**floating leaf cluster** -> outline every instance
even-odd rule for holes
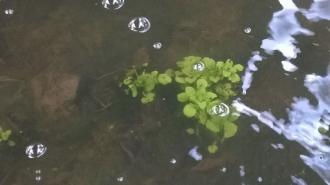
[[[243,66],[239,64],[235,64],[232,60],[220,61],[216,61],[207,57],[188,56],[177,63],[177,70],[170,69],[163,73],[159,73],[158,71],[146,72],[145,69],[138,70],[134,67],[128,71],[122,85],[126,86],[128,93],[135,97],[140,97],[142,103],[149,103],[153,101],[155,97],[155,89],[158,84],[165,85],[175,81],[182,90],[177,96],[177,100],[182,104],[182,112],[186,117],[195,119],[204,127],[220,139],[215,140],[208,148],[209,153],[215,153],[218,149],[218,142],[235,135],[237,131],[237,127],[234,122],[238,119],[239,115],[234,108],[226,105],[230,99],[236,96],[236,89],[237,85],[241,80],[239,74],[243,70]],[[186,129],[188,134],[198,134],[198,127]]]

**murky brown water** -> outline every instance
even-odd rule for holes
[[[199,1],[195,0],[167,1],[149,0],[137,1],[127,0],[121,9],[114,11],[105,10],[98,1],[0,0],[0,126],[11,129],[16,146],[10,147],[0,143],[0,185],[46,184],[91,185],[125,184],[144,185],[204,185],[215,184],[228,185],[243,184],[287,185],[292,184],[291,176],[300,176],[310,185],[318,185],[325,184],[322,179],[301,160],[299,155],[307,153],[305,149],[294,141],[289,141],[266,126],[260,123],[261,132],[257,133],[250,127],[250,123],[258,123],[256,119],[242,116],[239,122],[239,132],[236,137],[225,142],[217,155],[211,155],[203,150],[204,160],[198,163],[186,154],[194,145],[205,146],[207,142],[187,135],[184,130],[191,121],[183,118],[175,105],[176,95],[170,91],[162,90],[160,98],[150,105],[144,106],[124,94],[123,90],[118,87],[118,83],[124,74],[124,70],[135,64],[149,62],[153,68],[162,69],[174,66],[177,61],[185,56],[194,55],[206,56],[218,59],[230,58],[245,66],[253,51],[260,50],[261,41],[269,36],[267,27],[272,18],[273,13],[281,9],[281,3],[274,1],[239,0],[241,1],[217,0]],[[315,32],[315,36],[296,36],[301,52],[295,60],[299,70],[288,76],[284,74],[280,61],[285,59],[278,51],[269,56],[260,64],[247,95],[239,97],[246,103],[258,110],[270,110],[277,116],[286,118],[286,108],[290,107],[293,97],[302,96],[316,101],[303,85],[306,74],[314,73],[325,75],[330,56],[330,23],[325,20],[313,23],[298,14],[301,24]],[[145,16],[151,20],[151,29],[145,35],[130,31],[127,27],[129,20],[137,16]],[[37,141],[46,145],[48,149],[45,155],[37,159],[28,159],[25,154],[25,147]],[[281,143],[286,147],[282,150],[276,150],[271,147],[271,143]],[[305,0],[296,6],[308,8],[312,2]],[[152,45],[159,40],[164,46],[159,50],[154,49]],[[14,10],[13,15],[7,15],[3,12],[9,8]],[[243,164],[246,176],[240,176],[239,170]],[[251,27],[251,34],[243,32],[247,27]],[[41,176],[41,180],[37,182],[35,176]],[[258,182],[258,177],[262,177],[262,182]],[[176,160],[175,164],[170,163],[172,159]],[[225,166],[226,172],[221,171]]]

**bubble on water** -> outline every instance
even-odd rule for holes
[[[203,62],[199,62],[193,65],[193,69],[199,72],[203,71],[205,68],[205,64]]]
[[[119,182],[123,182],[124,181],[124,177],[122,176],[118,177],[117,178],[118,183]]]
[[[228,170],[226,169],[228,168],[224,167],[219,170],[222,170],[220,171],[224,173]]]
[[[210,112],[212,115],[216,115],[222,117],[226,116],[230,113],[230,109],[229,109],[228,105],[224,104],[225,103],[221,103],[217,105],[215,105],[211,108]]]
[[[149,30],[151,26],[151,24],[149,20],[145,17],[136,17],[134,18],[130,21],[128,25],[129,29],[135,32],[144,33],[148,31],[149,31]]]
[[[263,180],[263,178],[262,177],[258,177],[257,180],[258,182],[262,182]]]
[[[109,9],[116,10],[121,8],[124,4],[124,0],[102,0],[102,4],[104,8]]]
[[[153,44],[153,48],[157,49],[161,49],[162,47],[162,43],[161,42],[157,42]]]
[[[11,15],[14,14],[14,10],[12,9],[7,9],[3,12],[7,15]]]
[[[239,172],[241,177],[244,177],[245,175],[245,167],[242,165],[239,166],[240,171]]]
[[[170,163],[175,164],[176,164],[177,160],[174,158],[173,157],[170,161]]]
[[[38,144],[33,144],[26,147],[26,151],[25,152],[29,159],[30,158],[38,158],[44,155],[47,150],[47,147],[44,145],[40,143],[36,143]]]
[[[36,175],[37,174],[41,174],[41,170],[39,169],[37,170],[35,170]]]
[[[40,176],[36,176],[35,179],[37,181],[41,181],[42,177]]]
[[[245,29],[244,27],[244,32],[248,34],[251,33],[252,29],[251,27],[246,27]]]

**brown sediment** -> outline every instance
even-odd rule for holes
[[[65,64],[54,63],[46,69],[32,79],[29,84],[30,86],[36,107],[42,112],[45,113],[50,117],[61,116],[65,116],[69,114],[73,106],[72,102],[76,96],[77,91],[80,79],[78,75],[71,73]]]

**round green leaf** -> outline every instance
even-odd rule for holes
[[[223,65],[224,67],[224,62],[220,61],[219,60],[216,64],[216,66],[218,69],[222,69]]]
[[[197,112],[193,104],[189,104],[185,105],[185,106],[183,110],[184,115],[189,118],[194,117]]]
[[[236,70],[239,71],[243,71],[244,67],[242,65],[238,64],[236,64],[235,67]]]
[[[210,76],[209,79],[211,82],[216,83],[220,80],[220,77],[218,76]]]
[[[198,90],[199,89],[203,89],[207,87],[208,85],[207,81],[204,79],[201,79],[197,80],[197,84],[196,82],[197,85]]]
[[[194,88],[192,87],[187,87],[186,86],[185,91],[187,94],[187,95],[191,96],[195,96],[194,95],[196,92]]]
[[[202,59],[208,69],[213,69],[215,66],[215,61],[211,58],[205,57]]]
[[[197,78],[195,77],[188,77],[184,78],[185,82],[190,83],[190,84],[195,82]]]
[[[152,91],[155,87],[156,84],[155,83],[154,79],[150,78],[147,78],[145,81],[144,85],[144,89],[147,93],[148,92]]]
[[[218,150],[218,146],[215,144],[211,144],[213,145],[209,145],[208,148],[208,152],[212,154],[216,153]]]
[[[153,101],[155,97],[155,94],[151,92],[149,93],[143,94],[145,95],[141,98],[141,102],[144,104],[145,104],[149,103]]]
[[[227,138],[231,137],[235,135],[238,129],[236,125],[233,123],[228,122],[224,124],[224,137]]]
[[[228,71],[223,71],[223,75],[224,77],[228,77],[232,74]]]
[[[158,76],[158,80],[160,84],[165,85],[171,83],[172,81],[171,77],[167,74],[161,74]]]
[[[179,93],[177,96],[178,101],[181,102],[185,102],[189,100],[189,95],[188,97],[187,93],[182,92],[184,93]]]
[[[183,77],[180,77],[176,76],[175,79],[175,81],[182,84],[186,82],[185,81]]]
[[[220,131],[220,129],[216,122],[210,121],[210,120],[206,122],[206,127],[211,131],[215,133],[221,132]]]
[[[217,97],[217,94],[216,94],[212,92],[207,92],[207,96],[209,99],[213,99]]]
[[[235,74],[231,75],[229,79],[230,79],[231,82],[235,83],[240,81],[240,79],[239,75]]]

